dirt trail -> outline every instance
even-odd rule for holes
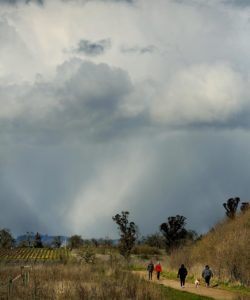
[[[181,288],[179,283],[178,281],[161,278],[159,282],[154,276],[153,281],[158,283],[169,287],[183,291],[189,292],[194,294],[198,294],[198,295],[211,297],[215,299],[222,300],[230,300],[234,299],[238,295],[237,294],[216,288],[211,287],[207,288],[204,286],[200,286],[197,288],[195,288],[194,284],[188,283],[185,284],[185,288]],[[143,271],[137,271],[133,273],[135,273],[148,280],[148,276],[147,272]]]

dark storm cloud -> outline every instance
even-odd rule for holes
[[[204,130],[202,131],[179,131],[174,134],[166,134],[164,138],[160,139],[154,139],[153,143],[154,147],[148,147],[147,152],[149,157],[152,155],[156,158],[149,174],[145,176],[131,196],[132,201],[128,201],[127,206],[136,214],[135,219],[140,225],[142,232],[158,231],[160,223],[165,221],[167,217],[172,215],[181,214],[187,217],[187,223],[189,227],[199,232],[205,232],[215,224],[219,218],[220,220],[225,215],[225,211],[222,205],[227,199],[238,194],[242,201],[248,201],[250,192],[249,186],[247,183],[250,173],[248,158],[249,140],[249,133],[243,130],[227,131],[216,131]],[[141,202],[132,202],[134,199],[142,199]],[[153,220],[149,223],[144,220]],[[143,205],[143,213],[140,211]],[[156,182],[153,178],[157,178]]]
[[[84,54],[88,56],[95,56],[103,54],[111,45],[111,43],[110,39],[105,39],[94,42],[88,40],[82,39],[78,42],[77,48],[73,51],[80,54]]]
[[[26,135],[28,139],[33,139],[43,141],[47,143],[54,141],[58,142],[68,136],[75,138],[82,136],[94,138],[100,137],[104,134],[107,139],[110,133],[113,137],[116,132],[122,131],[125,127],[130,128],[134,122],[130,123],[127,118],[124,119],[120,110],[120,106],[133,90],[133,86],[126,72],[120,69],[113,69],[105,64],[101,64],[97,65],[90,62],[84,62],[79,59],[74,59],[66,62],[58,68],[56,77],[53,82],[38,82],[33,85],[11,85],[0,88],[0,94],[1,98],[16,102],[18,109],[10,112],[11,107],[5,109],[10,115],[0,119],[1,131],[7,134],[14,135],[19,139]],[[15,94],[20,96],[15,99]],[[20,107],[18,103],[23,103]]]
[[[8,169],[4,168],[1,163],[0,180],[0,187],[1,191],[0,195],[1,211],[1,215],[0,228],[6,227],[10,229],[15,232],[22,232],[24,233],[32,228],[34,231],[39,229],[45,232],[49,229],[43,221],[42,222],[42,217],[34,206],[33,204],[28,203],[26,198],[22,191],[18,190],[18,186],[12,180],[8,175],[8,173],[12,166],[8,166]]]
[[[223,3],[238,7],[243,7],[241,8],[247,7],[249,6],[250,8],[250,1],[248,0],[224,0]]]
[[[148,53],[152,53],[156,51],[157,49],[156,47],[152,45],[147,45],[149,46],[141,47],[140,46],[128,47],[122,46],[121,48],[121,52],[126,53],[144,54]]]

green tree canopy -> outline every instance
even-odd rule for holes
[[[185,223],[186,218],[185,217],[180,215],[175,215],[177,216],[172,216],[168,217],[168,221],[160,225],[160,230],[162,233],[165,239],[165,243],[166,249],[167,251],[171,251],[174,248],[178,247],[187,236],[188,232],[185,228],[186,222]]]
[[[0,248],[4,248],[8,249],[13,247],[15,243],[15,240],[12,235],[10,230],[5,228],[1,230],[0,231]]]
[[[234,197],[236,198],[229,198],[226,203],[223,203],[224,209],[225,207],[227,217],[231,218],[229,219],[234,219],[236,215],[237,210],[239,202],[240,202],[240,198],[238,197]]]
[[[129,222],[128,218],[129,216],[129,212],[127,211],[122,211],[121,214],[116,214],[116,215],[112,217],[113,221],[118,225],[118,228],[120,236],[120,241],[119,246],[120,254],[123,256],[127,259],[129,259],[131,252],[137,238],[138,228],[135,224],[134,222]]]
[[[37,232],[34,238],[34,240],[33,244],[34,248],[43,248],[43,245],[41,235]]]
[[[81,247],[83,244],[83,240],[81,236],[82,235],[72,235],[69,239],[68,243],[70,248],[72,248],[72,249]]]

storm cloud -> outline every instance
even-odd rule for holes
[[[102,54],[111,46],[111,41],[108,39],[104,39],[99,41],[93,42],[87,40],[81,39],[78,43],[78,45],[76,49],[74,49],[74,51],[80,54],[84,54],[88,56],[94,56]]]
[[[132,219],[139,225],[141,235],[157,231],[161,222],[171,215],[181,214],[187,217],[188,227],[201,232],[206,231],[225,214],[222,205],[229,197],[239,196],[244,201],[249,201],[250,189],[247,179],[250,175],[248,160],[250,144],[249,140],[250,114],[249,70],[250,64],[249,20],[243,5],[237,5],[232,1],[154,1],[54,1],[35,2],[19,1],[1,1],[0,24],[0,196],[0,227],[8,227],[16,234],[32,231],[53,234],[80,234],[84,237],[117,237],[116,227],[112,221],[112,216],[122,210],[130,210]]]

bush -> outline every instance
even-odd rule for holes
[[[152,247],[147,245],[137,245],[139,246],[135,246],[132,250],[132,254],[139,255],[161,255],[161,251],[156,247]]]

